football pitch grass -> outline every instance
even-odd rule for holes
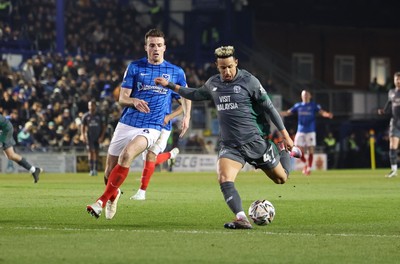
[[[272,224],[265,226],[256,226],[251,230],[228,230],[223,228],[224,222],[233,220],[233,216],[224,201],[214,173],[180,173],[156,172],[151,181],[145,201],[133,201],[128,199],[138,187],[140,178],[139,173],[131,173],[121,188],[124,192],[120,200],[117,214],[113,220],[105,220],[104,213],[98,220],[86,213],[86,205],[94,202],[102,193],[104,189],[102,176],[91,177],[86,174],[43,174],[38,184],[33,184],[29,174],[1,174],[0,179],[0,263],[156,263],[400,263],[400,177],[387,179],[383,176],[388,170],[335,170],[314,172],[310,176],[304,176],[294,171],[285,185],[276,185],[261,172],[242,172],[235,181],[246,211],[253,200],[266,199],[272,202],[276,209],[276,216]]]

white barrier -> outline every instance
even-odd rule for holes
[[[45,153],[29,153],[23,155],[31,164],[41,166],[46,172],[55,173],[75,173],[78,171],[88,171],[88,168],[86,154]],[[173,170],[176,172],[216,172],[217,155],[189,154],[181,154],[177,156]],[[26,173],[26,170],[17,164],[8,160],[3,154],[0,158],[0,173]],[[314,154],[313,170],[327,170],[327,159],[326,154],[317,153],[319,154]],[[132,163],[130,167],[130,171],[135,172],[140,172],[143,168],[143,162],[141,154]],[[292,165],[294,170],[302,170],[304,165],[299,159],[292,159],[293,163]],[[253,170],[252,166],[247,164],[243,169],[244,171]],[[101,161],[105,162],[105,158],[103,156]],[[101,167],[100,171],[104,169]]]
[[[23,156],[29,162],[33,165],[36,165],[41,167],[47,172],[57,173],[76,172],[76,155],[71,154],[57,153],[39,153],[31,154],[32,153],[25,154],[24,152]],[[18,165],[17,163],[9,161],[3,154],[0,158],[0,173],[26,173],[26,169]]]

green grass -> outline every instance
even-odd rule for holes
[[[125,192],[120,199],[117,215],[110,222],[103,217],[96,219],[86,214],[86,205],[94,202],[102,193],[104,189],[102,176],[90,177],[86,174],[43,174],[38,184],[33,184],[29,174],[0,175],[0,263],[113,263],[330,263],[398,263],[400,258],[400,178],[387,179],[383,177],[387,170],[336,170],[338,171],[315,172],[308,178],[295,171],[285,185],[274,185],[262,172],[241,173],[235,181],[246,211],[252,201],[258,199],[269,199],[276,207],[276,217],[270,226],[254,226],[254,230],[227,230],[223,228],[224,222],[232,220],[233,216],[224,201],[214,173],[156,173],[153,177],[145,201],[132,201],[128,198],[139,185],[139,173],[131,173],[122,188]]]

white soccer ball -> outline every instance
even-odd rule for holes
[[[267,200],[256,200],[250,205],[248,213],[250,218],[252,219],[255,224],[260,225],[266,225],[270,224],[273,220],[275,216],[275,209],[272,203]]]

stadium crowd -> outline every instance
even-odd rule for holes
[[[79,128],[83,114],[88,111],[88,101],[93,98],[98,101],[98,109],[108,118],[108,127],[103,147],[107,146],[122,109],[116,102],[123,74],[128,62],[145,56],[142,36],[154,23],[150,7],[139,9],[128,0],[115,0],[93,1],[89,0],[65,1],[65,52],[62,54],[55,52],[56,40],[56,0],[33,0],[29,1],[14,0],[4,1],[0,7],[0,46],[2,51],[17,50],[32,54],[17,67],[11,67],[5,58],[0,61],[0,112],[9,117],[14,127],[17,146],[36,151],[60,150],[75,147],[83,149],[84,145],[82,141]],[[182,67],[186,74],[188,86],[198,87],[216,71],[214,63],[198,66],[183,52],[182,46],[176,37],[170,36],[167,40],[166,60]],[[206,153],[204,142],[200,139],[201,144],[188,137],[188,152],[199,150]],[[276,92],[270,79],[265,84],[266,90]],[[346,150],[348,143],[339,141],[341,153]],[[339,161],[338,167],[345,166]],[[385,150],[380,156],[385,156]]]
[[[143,23],[151,17],[145,12],[137,12],[134,6],[124,3],[129,1],[108,0],[104,1],[66,1],[65,15],[66,19],[66,49],[64,54],[55,53],[55,1],[34,1],[12,1],[12,12],[2,12],[1,28],[1,48],[38,51],[15,68],[9,66],[6,59],[1,60],[0,69],[0,111],[12,121],[18,145],[30,150],[45,151],[73,147],[83,147],[79,128],[83,114],[88,111],[88,101],[94,98],[98,103],[98,108],[108,119],[108,128],[103,146],[107,146],[122,109],[116,102],[122,77],[129,61],[145,56],[142,39],[151,22]],[[189,85],[196,86],[201,85],[210,73],[179,56],[179,45],[176,37],[167,40],[167,60],[179,65],[185,70]],[[114,16],[115,12],[121,15]],[[212,66],[209,71],[215,70]]]

